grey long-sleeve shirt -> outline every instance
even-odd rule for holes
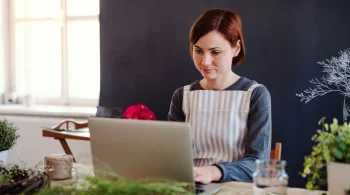
[[[265,86],[261,85],[255,89],[252,93],[250,101],[250,108],[247,121],[247,133],[243,141],[245,149],[244,157],[237,161],[233,162],[228,162],[220,164],[213,164],[220,169],[222,176],[219,182],[235,181],[252,182],[252,175],[255,170],[255,160],[260,159],[268,160],[270,158],[271,140],[271,100],[269,92]],[[170,109],[168,115],[168,120],[173,121],[185,121],[186,117],[182,109],[183,94],[184,88],[182,87],[175,91],[171,101]],[[239,80],[229,87],[223,90],[239,90],[247,91],[251,85],[258,83],[241,76]],[[205,90],[200,86],[199,81],[193,82],[190,87],[190,91],[197,90]]]

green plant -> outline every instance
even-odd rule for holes
[[[68,195],[93,195],[97,194],[112,195],[116,194],[127,195],[192,195],[191,189],[191,185],[187,183],[178,182],[170,181],[157,181],[159,182],[145,180],[141,181],[136,181],[128,180],[114,174],[109,174],[108,178],[93,177],[89,176],[85,178],[83,183],[78,183],[79,188],[74,184],[70,186],[57,186],[50,188],[45,188],[40,191],[35,195],[59,195],[63,194]]]
[[[18,131],[19,129],[13,125],[14,124],[9,122],[5,119],[1,120],[0,121],[0,152],[6,150],[10,149],[15,145],[16,141],[19,137]]]
[[[322,130],[317,130],[317,134],[315,134],[311,139],[318,144],[314,146],[310,155],[306,156],[304,160],[304,169],[302,173],[301,172],[302,177],[307,178],[306,188],[311,189],[318,189],[322,186],[327,185],[326,175],[324,170],[327,165],[331,162],[335,162],[346,163],[350,164],[350,128],[349,124],[345,122],[343,125],[338,124],[338,120],[333,118],[333,123],[329,125],[330,124],[325,123],[325,118],[323,118],[317,123],[322,126]]]
[[[0,185],[3,183],[11,181],[12,177],[8,175],[0,175]]]

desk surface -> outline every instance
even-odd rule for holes
[[[216,195],[226,195],[230,194],[231,195],[235,194],[244,195],[251,195],[253,194],[252,189],[253,185],[252,183],[234,182],[229,182],[225,183],[225,187],[215,194]],[[77,173],[73,178],[65,180],[52,180],[51,182],[51,186],[62,186],[71,184],[75,182],[83,181],[84,176],[92,176],[93,174],[93,166],[90,165],[74,164],[75,169],[76,167]],[[288,188],[288,195],[320,195],[325,192],[321,191],[310,191],[305,189],[299,188]]]

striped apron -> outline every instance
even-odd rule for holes
[[[228,162],[233,162],[241,159],[244,155],[245,146],[242,144],[247,133],[247,121],[250,108],[250,99],[253,90],[261,84],[253,84],[247,91],[233,90],[216,91],[212,90],[198,90],[190,91],[190,85],[186,85],[184,88],[182,108],[186,117],[186,122],[190,123],[193,149],[194,165],[198,167],[201,166],[206,166]]]

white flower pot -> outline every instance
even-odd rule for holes
[[[8,150],[4,150],[6,151],[1,151],[0,154],[0,161],[2,161],[2,163],[7,163],[8,155]]]
[[[344,195],[346,190],[350,190],[350,164],[331,162],[327,167],[327,175],[328,191],[330,195]]]

